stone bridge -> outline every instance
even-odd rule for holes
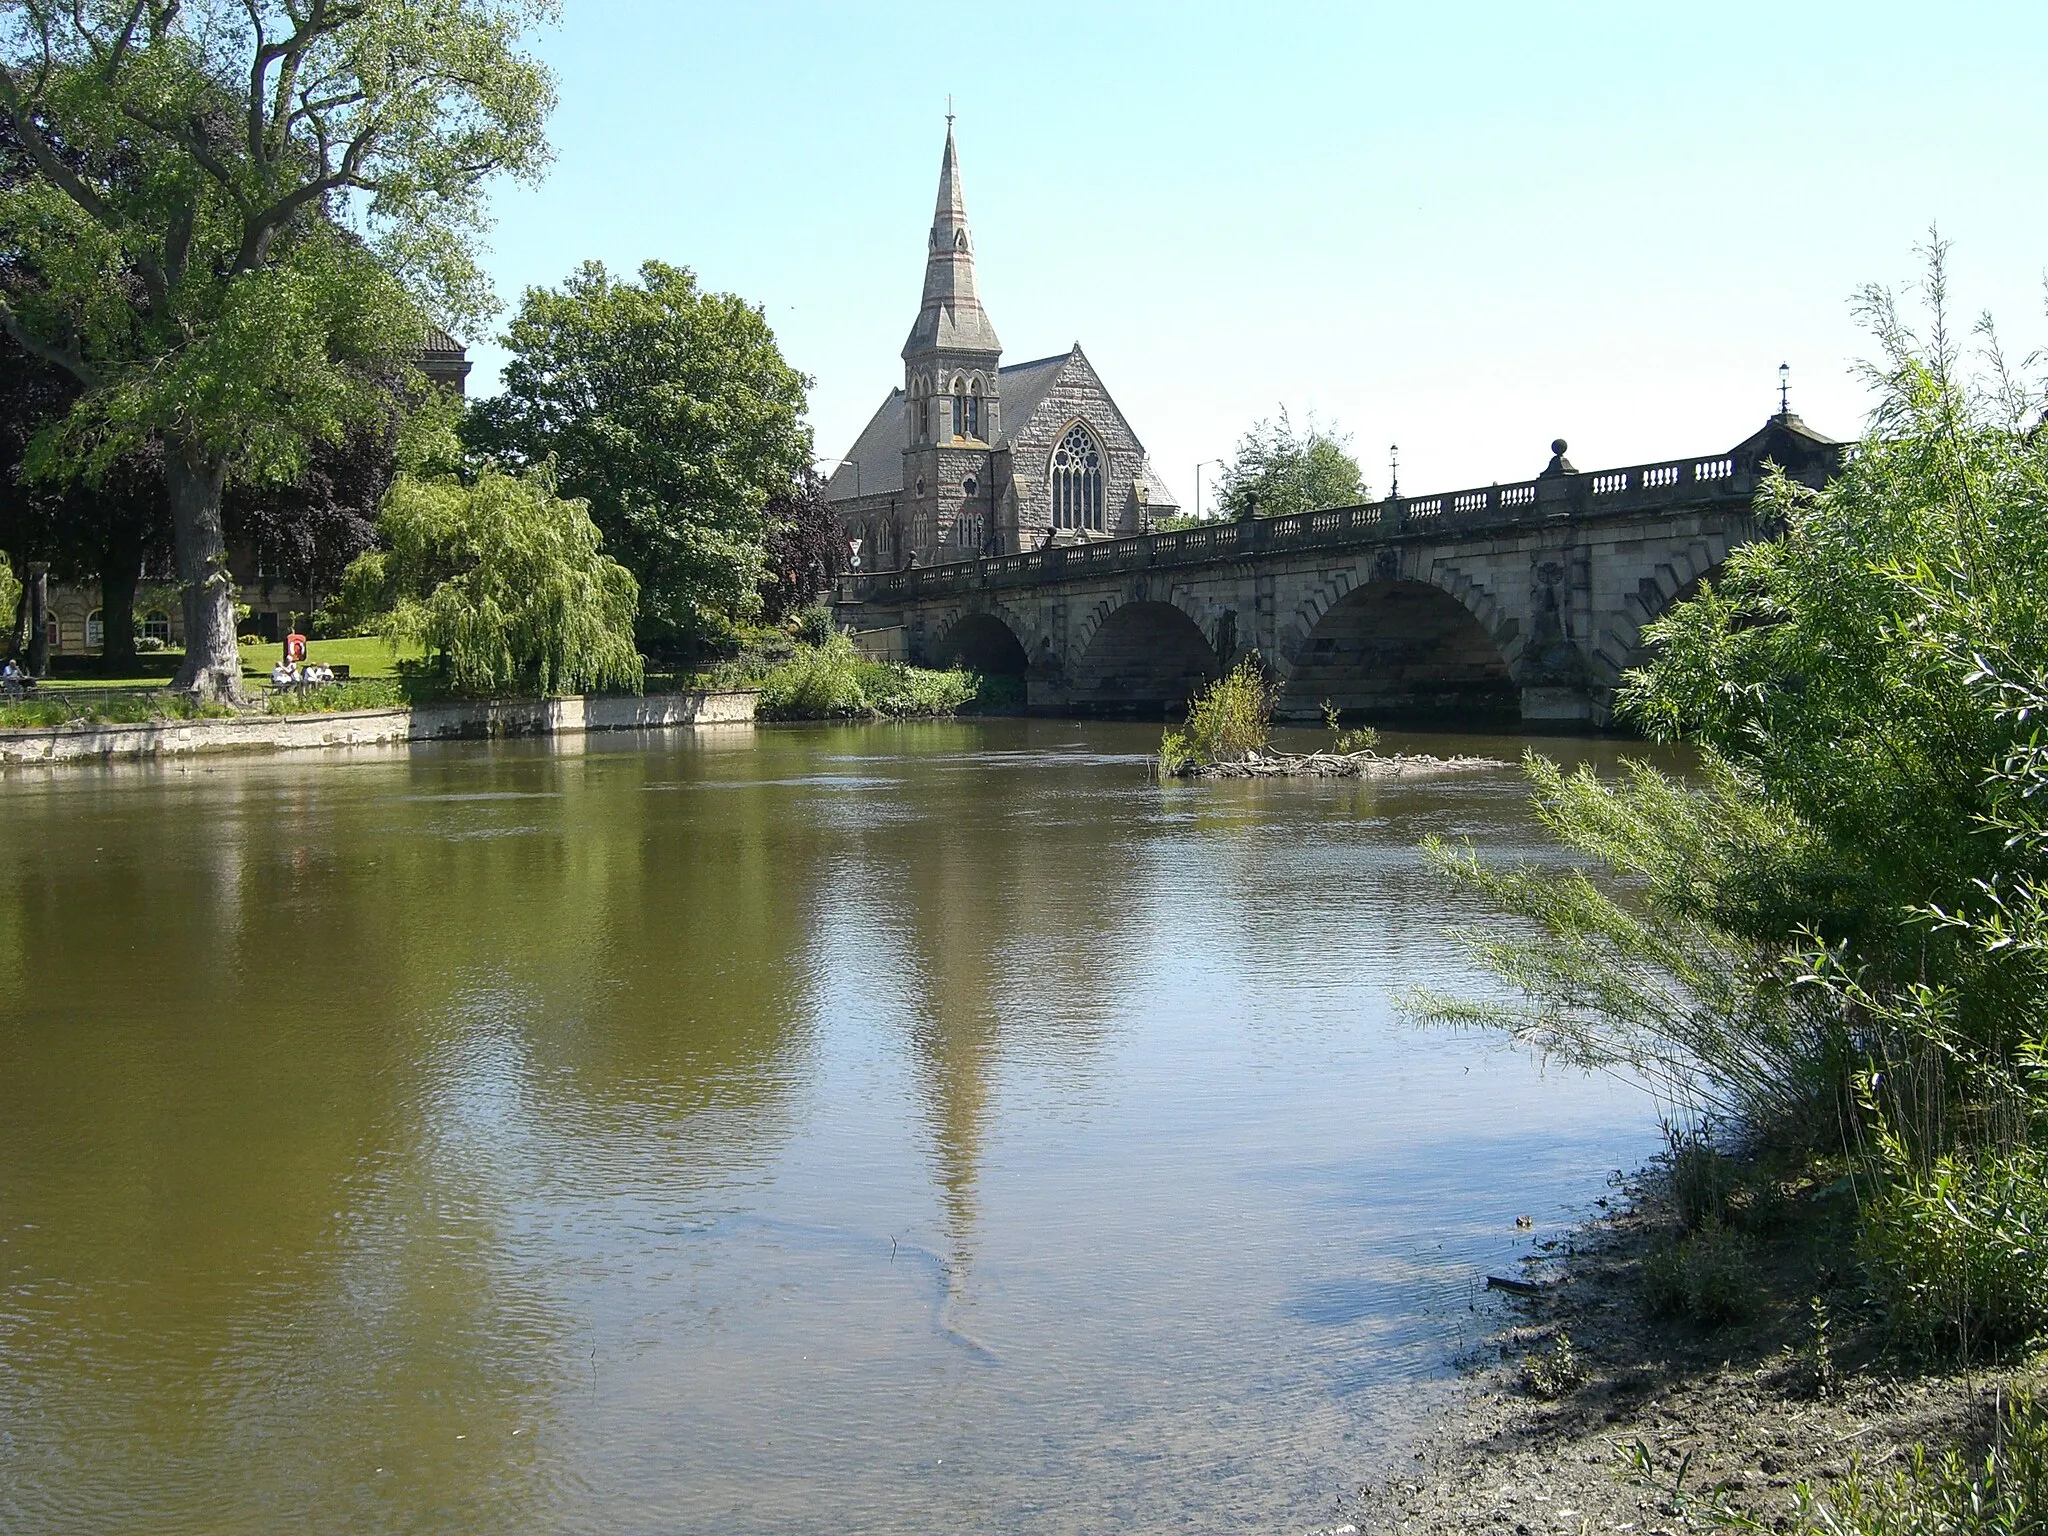
[[[1774,532],[1753,504],[1771,465],[1810,485],[1825,483],[1844,450],[1783,411],[1746,442],[1721,453],[1590,473],[1573,470],[1558,442],[1548,469],[1528,482],[1122,538],[842,579],[836,598],[839,621],[916,663],[1022,676],[1032,712],[1155,714],[1182,709],[1191,693],[1254,648],[1279,678],[1283,718],[1315,719],[1326,699],[1350,716],[1606,726],[1619,678],[1643,658],[1642,629],[1718,569],[1733,548]]]

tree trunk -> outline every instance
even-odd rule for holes
[[[170,446],[165,457],[165,479],[172,520],[184,631],[185,656],[171,686],[202,698],[241,702],[240,658],[236,642],[236,585],[228,568],[221,511],[225,464],[218,456],[191,449],[181,452]]]
[[[132,674],[137,665],[133,608],[142,562],[141,540],[129,537],[124,530],[111,533],[101,553],[99,576],[102,623],[102,663],[104,671]]]

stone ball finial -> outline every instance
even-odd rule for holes
[[[1564,438],[1553,439],[1551,446],[1553,454],[1561,456],[1568,450],[1568,442]]]

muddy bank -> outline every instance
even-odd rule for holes
[[[1889,1470],[1922,1441],[1932,1450],[1986,1442],[2003,1376],[1910,1373],[1885,1356],[1879,1322],[1861,1306],[1846,1246],[1844,1213],[1811,1208],[1755,1245],[1757,1295],[1745,1320],[1717,1328],[1647,1316],[1643,1266],[1676,1226],[1651,1195],[1641,1193],[1508,1277],[1537,1283],[1536,1295],[1507,1297],[1501,1332],[1468,1365],[1466,1390],[1427,1430],[1406,1471],[1362,1489],[1344,1515],[1360,1533],[1682,1532],[1749,1520],[1766,1530],[1791,1530],[1798,1483],[1824,1486],[1857,1466]],[[1578,1379],[1558,1380],[1559,1336],[1568,1337]]]

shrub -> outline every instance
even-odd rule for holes
[[[1375,751],[1379,743],[1379,732],[1370,726],[1346,729],[1342,724],[1341,713],[1333,701],[1326,699],[1321,705],[1326,725],[1332,735],[1332,751],[1342,755],[1351,755]]]
[[[980,676],[974,707],[979,710],[992,711],[1022,710],[1028,705],[1028,684],[1023,676],[1015,674],[984,674]]]
[[[794,656],[762,677],[759,713],[765,719],[819,719],[867,715],[895,718],[926,718],[953,714],[975,697],[979,679],[964,670],[936,671],[864,659],[847,636],[833,633],[823,645],[800,647]]]
[[[838,630],[830,606],[823,602],[815,602],[806,606],[795,615],[794,633],[801,642],[814,646],[825,645]]]
[[[1861,1247],[1867,1275],[1904,1341],[1931,1355],[1953,1354],[1964,1361],[2010,1354],[2048,1336],[2048,1155],[2029,1148],[1941,1156],[1923,1171],[1899,1169],[1864,1206]]]
[[[824,645],[800,648],[797,654],[762,677],[759,713],[766,719],[813,719],[856,714],[865,710],[867,702],[860,680],[862,660],[848,636],[834,635]]]
[[[1907,1465],[1884,1476],[1856,1471],[1822,1495],[1802,1484],[1797,1493],[1796,1530],[1804,1536],[2006,1536],[2039,1536],[2048,1531],[2048,1419],[2030,1393],[2014,1393],[2000,1405],[1992,1445],[1981,1462],[1973,1464],[1954,1451],[1933,1460],[1921,1446],[1913,1447]]]
[[[977,697],[978,679],[974,674],[958,669],[939,671],[884,663],[885,676],[869,684],[873,710],[891,718],[930,718],[954,714]]]
[[[1746,1317],[1754,1309],[1758,1288],[1751,1244],[1743,1235],[1714,1221],[1657,1246],[1644,1258],[1641,1274],[1645,1307],[1653,1317],[1686,1317],[1712,1328]]]
[[[203,703],[183,694],[163,693],[89,696],[83,700],[67,698],[61,690],[33,699],[0,704],[0,728],[43,727],[73,724],[138,724],[164,719],[215,718],[237,713],[231,706],[208,701]]]
[[[1738,1163],[1718,1149],[1705,1129],[1666,1124],[1664,1130],[1667,1147],[1665,1159],[1667,1181],[1675,1213],[1686,1230],[1695,1232],[1711,1222],[1724,1222],[1728,1218],[1731,1198],[1740,1180]]]
[[[1165,767],[1169,756],[1177,766],[1241,761],[1265,749],[1270,740],[1271,717],[1277,695],[1255,653],[1249,653],[1228,673],[1205,688],[1191,702],[1184,728],[1166,733],[1161,746],[1161,772],[1178,771]]]
[[[372,678],[272,691],[265,702],[266,713],[285,715],[396,707],[406,705],[410,700],[404,683],[394,678]]]
[[[1586,1371],[1567,1332],[1559,1329],[1547,1350],[1524,1357],[1519,1374],[1523,1385],[1533,1396],[1549,1401],[1563,1396],[1586,1379]]]

